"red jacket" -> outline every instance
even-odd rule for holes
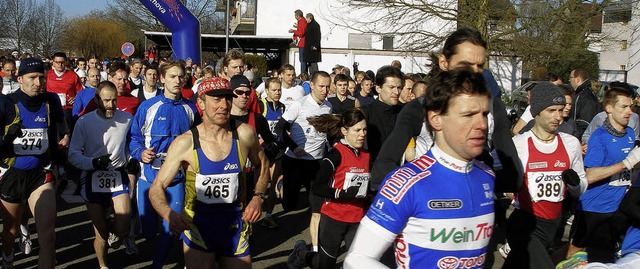
[[[298,20],[297,24],[297,28],[293,33],[293,37],[295,38],[299,38],[298,45],[296,45],[300,48],[304,48],[305,37],[305,33],[307,25],[307,20],[303,17]]]
[[[46,87],[48,91],[58,94],[61,101],[63,110],[72,109],[74,103],[70,101],[75,99],[76,93],[83,89],[82,84],[80,79],[76,73],[70,70],[65,70],[61,77],[57,76],[54,70],[49,70],[47,76],[47,83]]]

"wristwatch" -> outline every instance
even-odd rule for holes
[[[254,196],[257,196],[263,200],[263,201],[267,199],[267,195],[263,193],[254,193]]]

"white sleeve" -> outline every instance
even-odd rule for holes
[[[579,141],[574,137],[568,134],[561,133],[561,136],[565,142],[566,147],[570,158],[571,167],[578,175],[580,179],[580,184],[574,187],[567,185],[567,189],[573,196],[578,197],[585,192],[588,186],[588,182],[586,177],[586,173],[584,169],[584,164],[581,147]]]
[[[345,269],[351,269],[362,268],[373,269],[388,268],[378,260],[392,243],[396,235],[390,232],[365,216],[362,220],[357,231],[353,242],[347,254],[343,265]]]
[[[266,87],[264,82],[260,84],[256,88],[255,90],[258,95],[262,95],[265,91],[265,89]]]
[[[283,119],[291,123],[292,122],[296,120],[300,110],[301,103],[296,101],[293,101],[289,107],[286,107],[285,111],[282,116]]]
[[[532,120],[533,120],[533,117],[530,110],[530,106],[527,106],[525,110],[521,116],[520,119],[527,123]]]

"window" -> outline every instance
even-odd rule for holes
[[[348,48],[353,49],[372,49],[372,35],[370,34],[364,34],[350,33],[349,36],[348,44]]]
[[[624,65],[620,65],[620,70],[622,71],[626,70],[626,66]]]
[[[382,42],[383,40],[383,50],[393,50],[394,48],[394,43],[393,45],[394,37],[392,36],[384,36]]]
[[[627,40],[621,40],[620,43],[620,51],[626,51],[627,49]]]

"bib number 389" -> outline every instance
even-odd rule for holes
[[[528,172],[528,183],[529,193],[531,197],[532,201],[537,202],[542,201],[555,202],[559,202],[563,200],[564,196],[564,190],[565,188],[564,183],[562,180],[561,172],[557,172]]]

